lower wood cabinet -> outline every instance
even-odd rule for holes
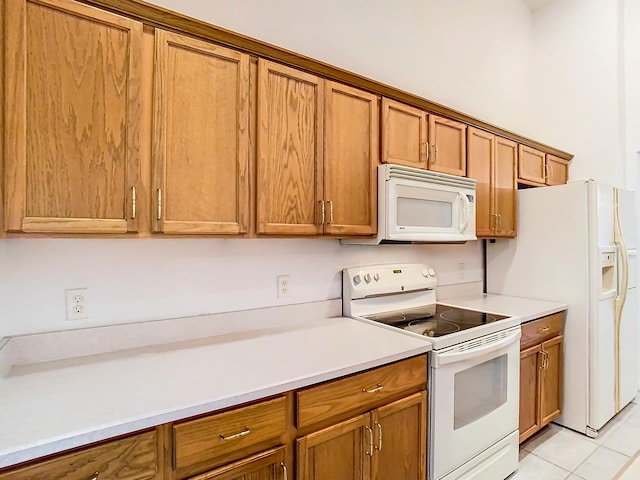
[[[562,312],[533,321],[522,326],[520,378],[520,404],[519,439],[521,443],[560,415],[562,406],[563,330],[565,313]]]
[[[297,480],[304,480],[390,480],[394,479],[413,480],[424,480],[426,476],[426,449],[427,445],[426,422],[426,390],[413,395],[304,436],[296,441],[297,455]]]
[[[211,471],[190,478],[190,480],[290,480],[285,461],[285,456],[286,450],[284,446],[278,448],[269,450]]]

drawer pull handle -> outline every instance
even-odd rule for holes
[[[246,428],[242,431],[238,433],[232,435],[226,436],[222,434],[220,434],[220,438],[224,441],[231,440],[243,437],[251,433],[251,431],[248,427],[244,427]]]
[[[551,327],[545,326],[543,327],[538,328],[538,333],[545,333],[549,331]]]
[[[367,393],[375,393],[380,391],[384,388],[381,384],[377,384],[376,388],[368,389],[363,388],[362,391],[362,392]]]
[[[280,465],[283,470],[283,480],[288,480],[288,473],[286,465],[282,462],[281,461]]]
[[[365,452],[365,455],[369,456],[373,456],[374,447],[373,444],[373,431],[370,427],[366,426],[364,428],[366,429],[369,435],[369,450]]]
[[[98,480],[99,472],[95,472],[89,480]]]

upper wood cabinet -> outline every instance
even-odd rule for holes
[[[429,169],[438,172],[460,176],[466,176],[466,133],[467,127],[465,124],[431,114],[429,114],[429,144],[431,151],[429,165]]]
[[[322,176],[323,82],[319,77],[268,61],[260,59],[258,65],[257,194],[257,233],[305,235],[322,234],[323,224],[321,217],[323,180]]]
[[[124,233],[137,230],[136,194],[139,178],[139,142],[142,23],[68,0],[15,0],[5,3],[5,51],[11,53],[5,56],[5,148],[6,230],[16,232]]]
[[[244,54],[191,38],[156,29],[153,105],[154,109],[152,163],[153,230],[157,232],[197,234],[240,234],[248,231],[249,215],[249,154],[248,145],[249,99],[249,56]]]
[[[334,82],[327,81],[325,86],[324,135],[324,191],[322,200],[325,204],[325,220],[324,233],[336,235],[366,235],[375,234],[377,230],[377,168],[379,156],[379,121],[378,96]]]
[[[423,110],[398,102],[383,97],[381,111],[382,124],[381,128],[382,162],[397,164],[418,168],[426,169],[428,165],[429,148],[428,141],[428,114]]]
[[[517,155],[517,143],[478,129],[470,127],[468,133],[468,176],[477,180],[476,197],[476,234],[480,237],[516,237],[517,185],[516,173]]]
[[[518,181],[526,185],[537,186],[565,184],[568,180],[568,168],[569,162],[561,158],[524,145],[519,145]]]

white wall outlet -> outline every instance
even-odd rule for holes
[[[82,288],[78,289],[70,289],[65,291],[66,303],[66,314],[67,320],[74,320],[89,319],[88,302],[88,288]]]
[[[289,296],[289,287],[290,275],[281,275],[277,277],[277,298],[285,298]]]

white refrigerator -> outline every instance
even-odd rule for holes
[[[518,190],[518,233],[516,239],[498,240],[487,245],[487,292],[562,302],[568,304],[564,338],[564,380],[562,415],[555,422],[593,437],[608,421],[638,394],[638,301],[636,283],[637,252],[634,192],[617,189],[611,186],[588,180],[556,186]]]

